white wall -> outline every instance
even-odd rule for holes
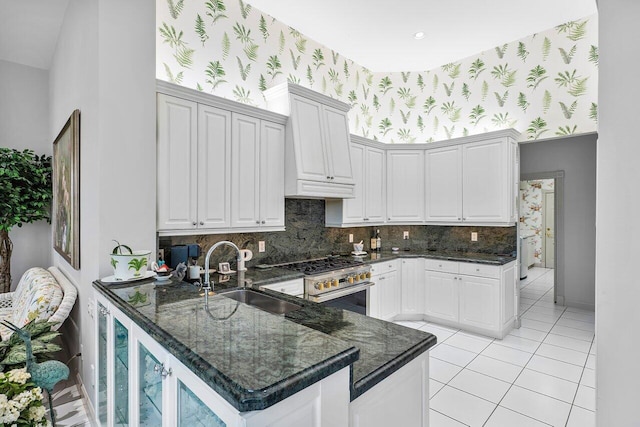
[[[599,2],[601,54],[599,95],[600,103],[597,178],[596,327],[597,347],[596,351],[597,425],[623,427],[640,425],[640,389],[638,385],[640,344],[636,334],[640,325],[640,312],[638,305],[640,294],[637,272],[640,231],[637,218],[640,211],[640,198],[637,193],[640,180],[637,100],[640,99],[640,88],[629,76],[635,76],[640,65],[637,42],[640,38],[640,2],[625,0],[607,0]]]
[[[37,154],[52,154],[52,140],[49,133],[49,106],[48,71],[36,68],[0,60],[0,146],[18,149],[32,149]],[[12,288],[16,286],[21,276],[28,268],[36,266],[49,267],[52,249],[51,226],[45,220],[13,228],[9,235],[14,243],[14,248],[11,260]]]
[[[51,123],[49,134],[55,136],[75,108],[81,109],[81,123],[80,234],[81,268],[77,272],[55,252],[52,261],[71,278],[79,290],[79,299],[66,332],[72,352],[83,350],[82,364],[79,369],[85,387],[91,398],[95,398],[92,378],[95,353],[94,320],[87,309],[93,298],[92,281],[110,274],[108,255],[114,238],[138,248],[155,248],[155,37],[155,4],[153,0],[130,2],[122,0],[70,0],[50,71],[50,101]]]
[[[565,305],[593,309],[595,305],[595,222],[596,200],[596,134],[591,134],[521,145],[521,175],[561,170],[565,172],[564,183],[564,245],[557,248],[558,269],[563,267],[559,264],[564,258],[564,289],[558,289],[559,295],[565,295]]]

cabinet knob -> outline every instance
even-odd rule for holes
[[[325,177],[328,179],[331,179],[331,177],[329,176]]]
[[[391,219],[389,216],[388,220],[390,221]]]
[[[195,222],[194,220],[192,223],[193,226],[196,226],[197,224],[196,220]]]
[[[256,224],[260,224],[260,221],[258,220],[256,220]]]
[[[162,376],[163,379],[167,377],[172,375],[172,369],[170,368],[167,370],[164,365],[164,363],[160,364],[156,364],[154,367],[154,372]]]
[[[202,221],[200,221],[200,225],[204,225],[204,222]]]
[[[332,180],[336,178],[332,176],[331,178]]]
[[[476,271],[479,272],[480,270],[481,269],[477,268]]]
[[[457,217],[458,221],[462,220],[462,218],[458,217],[458,219]]]
[[[261,224],[265,224],[265,220],[263,220],[262,219]]]

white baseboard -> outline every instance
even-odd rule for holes
[[[95,415],[95,411],[88,393],[84,386],[84,384],[80,375],[76,373],[76,382],[79,390],[83,398],[83,403],[88,417],[92,425],[95,425],[96,416]]]
[[[580,302],[569,301],[565,301],[565,306],[570,307],[578,308],[591,311],[595,311],[595,304],[584,303]]]

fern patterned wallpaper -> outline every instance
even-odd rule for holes
[[[543,205],[542,194],[543,190],[554,191],[554,179],[546,179],[544,180],[521,181],[520,186],[520,224],[519,228],[521,235],[533,235],[532,239],[535,243],[535,254],[534,252],[535,263],[538,264],[542,262],[542,246],[543,220],[542,214],[543,210]]]
[[[597,16],[588,17],[497,47],[461,61],[423,72],[373,73],[240,0],[157,0],[157,78],[238,101],[267,108],[261,91],[288,80],[351,104],[350,129],[352,133],[387,143],[422,143],[513,127],[523,133],[522,140],[591,132],[597,130]]]

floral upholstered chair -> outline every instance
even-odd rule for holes
[[[54,330],[59,328],[64,320],[68,317],[77,297],[77,289],[62,273],[57,267],[51,267],[47,270],[39,267],[28,269],[24,274],[14,292],[0,294],[0,320],[6,320],[20,327],[33,320],[46,320],[57,323],[53,328]],[[3,326],[0,326],[0,335],[3,341],[14,332]]]

